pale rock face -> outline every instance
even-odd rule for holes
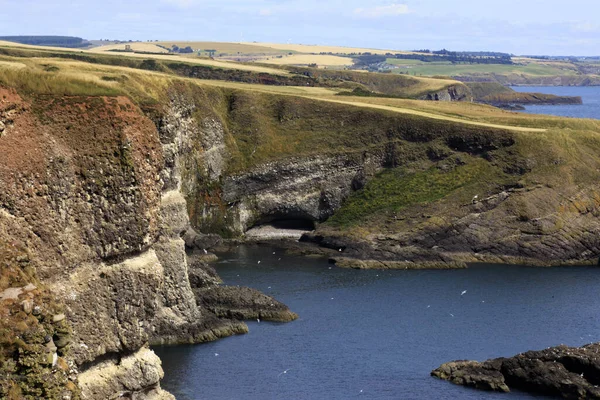
[[[117,397],[124,397],[138,399],[174,400],[176,398],[160,388],[159,383],[164,375],[160,360],[152,350],[144,347],[133,354],[122,358],[108,359],[101,362],[79,375],[78,381],[80,386],[82,399],[107,399]]]
[[[162,286],[164,281],[164,269],[158,259],[155,251],[151,249],[137,256],[126,259],[121,263],[110,265],[104,264],[88,264],[79,268],[72,276],[68,283],[54,286],[54,291],[61,294],[65,289],[75,291],[75,296],[70,295],[66,303],[69,319],[73,327],[73,343],[82,343],[86,346],[73,346],[72,356],[78,365],[93,363],[96,358],[108,353],[133,352],[145,344],[149,337],[143,326],[152,320],[158,306],[154,288]]]
[[[225,135],[223,125],[214,119],[206,118],[202,122],[202,126],[200,139],[204,150],[204,165],[205,171],[211,181],[216,181],[221,177],[225,167],[225,163],[227,155],[227,150],[225,142]]]

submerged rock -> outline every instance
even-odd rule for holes
[[[459,385],[474,387],[478,389],[508,392],[510,387],[529,392],[569,399],[600,399],[600,357],[600,343],[596,343],[577,348],[568,347],[563,345],[540,351],[529,351],[510,358],[498,358],[483,362],[471,361],[457,361],[444,364],[437,369],[431,372],[431,375]]]

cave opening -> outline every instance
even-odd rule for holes
[[[294,230],[311,231],[315,229],[315,222],[309,219],[297,218],[291,219],[278,219],[272,220],[269,224],[275,228],[280,229]]]

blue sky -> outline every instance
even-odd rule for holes
[[[0,35],[39,34],[73,35],[91,39],[105,38],[127,40],[171,40],[258,41],[340,45],[409,50],[413,49],[490,50],[521,54],[573,55],[600,55],[600,3],[596,0],[447,0],[364,1],[352,0],[132,0],[109,0],[97,1],[75,0],[0,0]]]

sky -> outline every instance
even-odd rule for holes
[[[142,40],[187,40],[236,42],[245,41],[333,45],[400,50],[437,49],[484,51],[498,51],[521,55],[600,55],[600,0],[398,0],[394,1],[322,0],[109,0],[96,1],[76,0],[0,0],[0,35],[69,35],[92,39]]]

